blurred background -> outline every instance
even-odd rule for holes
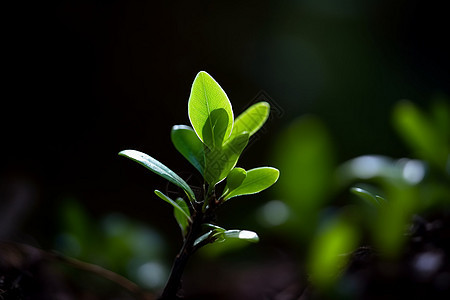
[[[156,188],[176,193],[177,189],[143,168],[117,155],[123,149],[136,149],[155,157],[195,186],[201,186],[201,177],[173,147],[169,133],[174,124],[188,124],[187,103],[192,82],[198,71],[205,70],[217,80],[228,94],[236,116],[256,101],[269,101],[273,109],[271,117],[262,131],[243,154],[238,165],[247,169],[263,165],[275,166],[298,181],[283,183],[261,194],[230,201],[219,212],[219,223],[225,227],[254,230],[260,234],[261,243],[224,254],[214,246],[199,253],[187,268],[186,281],[192,295],[214,293],[204,290],[212,269],[223,280],[247,281],[247,287],[237,283],[228,285],[250,299],[256,287],[275,280],[272,288],[282,291],[303,280],[304,262],[315,234],[317,220],[307,220],[306,213],[332,214],[324,203],[343,204],[350,179],[337,188],[332,184],[320,186],[332,177],[338,165],[361,155],[376,154],[397,159],[405,156],[422,159],[399,136],[392,121],[392,112],[399,100],[408,99],[415,109],[428,112],[437,98],[445,104],[450,93],[450,69],[447,12],[442,1],[331,0],[265,1],[173,1],[169,3],[149,1],[62,1],[7,4],[3,47],[4,93],[1,112],[0,213],[0,239],[24,242],[48,250],[55,249],[70,256],[99,264],[122,274],[151,290],[159,290],[164,283],[172,260],[181,245],[179,229],[168,206],[153,195]],[[317,175],[319,188],[308,191],[289,192],[290,188],[309,176],[295,173],[304,161],[289,169],[290,162],[282,159],[295,157],[305,148],[299,144],[297,153],[290,139],[296,140],[296,129],[322,156],[317,161],[326,178]],[[316,207],[295,206],[296,196],[310,198]],[[442,150],[445,158],[448,153],[448,135],[444,134]],[[221,291],[228,287],[216,282],[207,284]],[[305,215],[294,217],[303,221],[285,221],[297,212]],[[348,223],[334,227],[347,233]],[[442,132],[448,123],[444,112]],[[437,161],[435,169],[446,170]]]

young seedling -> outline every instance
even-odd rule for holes
[[[171,205],[174,210],[174,216],[181,229],[184,241],[182,247],[173,264],[170,276],[160,299],[175,299],[181,286],[181,277],[189,257],[197,250],[206,244],[232,239],[237,239],[253,242],[258,242],[259,238],[257,234],[251,231],[243,230],[227,230],[214,224],[216,209],[225,202],[234,197],[257,193],[266,189],[275,183],[279,176],[279,171],[271,167],[262,167],[246,170],[235,166],[242,152],[247,145],[250,137],[262,127],[269,115],[270,107],[267,102],[260,102],[253,105],[235,119],[230,101],[221,87],[208,73],[201,71],[197,75],[193,83],[188,104],[188,114],[192,127],[183,125],[172,126],[171,139],[175,147],[200,173],[205,178],[201,197],[196,196],[189,185],[179,176],[157,160],[146,154],[135,150],[123,150],[118,155],[128,157],[182,189],[186,195],[185,199],[180,197],[174,200],[158,190],[154,190],[157,196]],[[225,188],[221,192],[217,185],[226,179]]]

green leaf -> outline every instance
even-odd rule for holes
[[[220,229],[223,233],[225,230],[225,229],[216,225],[209,223],[206,223],[202,224],[203,226],[211,229],[215,229],[220,231]]]
[[[173,127],[171,133],[171,138],[173,143],[175,147],[196,169],[203,175],[205,166],[204,149],[204,145],[198,137],[195,132],[191,127],[183,125],[177,125]]]
[[[234,190],[229,193],[224,199],[227,200],[234,197],[244,195],[253,194],[257,193],[266,189],[272,185],[277,181],[279,176],[279,172],[276,168],[268,167],[261,167],[253,169],[247,171],[247,175],[241,185]]]
[[[208,243],[220,242],[224,242],[226,240],[235,239],[242,240],[255,243],[259,241],[258,235],[254,232],[246,230],[226,230],[220,227],[209,224],[204,225],[211,225],[213,229],[204,234],[195,240],[194,247],[198,245],[203,242],[208,241]]]
[[[186,202],[181,198],[176,198],[176,204],[186,213],[183,213],[178,209],[174,207],[174,215],[176,220],[179,225],[182,232],[183,236],[186,236],[188,227],[189,227],[189,220],[188,215],[190,218],[190,213],[189,208]]]
[[[213,186],[223,180],[234,167],[238,160],[241,153],[248,143],[249,135],[246,131],[233,139],[224,144],[222,148],[205,149],[205,170],[204,177],[207,183]]]
[[[192,190],[186,182],[175,173],[167,167],[160,162],[148,155],[144,153],[134,150],[124,150],[119,153],[119,155],[129,158],[134,161],[142,165],[148,169],[164,178],[184,190],[188,197],[191,202],[195,201],[195,196]]]
[[[228,116],[224,108],[220,108],[212,111],[209,116],[202,130],[202,134],[205,144],[210,148],[219,148],[222,146],[227,128],[229,124],[228,120]]]
[[[225,240],[228,239],[236,239],[243,240],[254,243],[259,242],[259,238],[257,234],[255,232],[246,230],[227,230],[221,234],[219,236]]]
[[[203,142],[210,148],[221,146],[223,139],[227,139],[231,132],[234,119],[231,104],[226,94],[220,86],[208,73],[201,71],[197,75],[193,83],[188,103],[188,112],[190,121],[196,133]]]
[[[173,206],[175,210],[176,210],[186,218],[190,222],[191,222],[189,210],[187,210],[187,211],[183,208],[176,202],[164,194],[160,191],[158,190],[154,190],[155,194],[160,198]]]
[[[247,172],[242,168],[233,168],[230,172],[227,177],[227,182],[226,186],[229,190],[233,190],[240,186],[244,180],[247,176]]]
[[[325,225],[321,231],[315,234],[311,243],[307,266],[309,271],[312,282],[322,288],[328,288],[339,279],[339,272],[345,269],[351,255],[347,254],[354,251],[357,246],[360,239],[360,234],[358,228],[352,224],[346,219],[341,216]]]
[[[267,119],[269,115],[270,111],[270,107],[269,103],[265,102],[260,102],[253,105],[241,114],[237,118],[234,123],[232,132],[230,138],[232,138],[237,135],[245,131],[251,136],[259,130],[263,126]]]
[[[282,132],[274,143],[276,147],[274,154],[275,159],[274,164],[282,170],[283,174],[276,186],[277,195],[287,203],[297,217],[292,219],[296,226],[299,239],[309,239],[312,232],[324,203],[330,199],[331,188],[326,188],[334,185],[334,179],[333,174],[335,167],[334,151],[330,136],[327,129],[322,121],[316,117],[307,115],[295,121]]]
[[[247,175],[247,172],[242,168],[233,168],[227,176],[226,179],[226,185],[222,194],[221,198],[225,197],[228,194],[242,184]]]
[[[375,195],[364,189],[357,187],[352,187],[350,190],[352,193],[356,195],[363,200],[371,205],[378,207],[379,207],[381,203],[379,201]]]
[[[433,163],[440,167],[444,167],[447,161],[448,155],[448,145],[445,137],[440,136],[439,130],[427,116],[412,103],[407,101],[402,101],[394,108],[394,124],[397,130],[404,139],[409,145],[420,157]]]
[[[215,230],[212,230],[202,235],[194,241],[194,242],[193,246],[195,247],[199,244],[212,237],[215,232]]]

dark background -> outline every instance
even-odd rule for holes
[[[57,209],[64,198],[73,197],[82,203],[94,218],[115,210],[160,229],[169,241],[178,230],[165,204],[155,200],[152,191],[167,184],[146,170],[116,155],[122,149],[136,149],[150,154],[187,178],[194,184],[198,179],[195,169],[188,165],[172,146],[169,135],[172,124],[188,124],[187,105],[191,84],[198,70],[206,70],[217,80],[228,94],[236,115],[261,96],[262,89],[282,113],[269,120],[265,133],[245,152],[240,164],[246,168],[271,164],[271,147],[277,134],[295,117],[309,113],[317,114],[328,125],[337,146],[340,162],[360,154],[375,153],[398,157],[408,153],[392,131],[390,112],[394,103],[405,98],[425,107],[435,93],[449,94],[448,12],[443,1],[355,1],[306,0],[302,1],[124,1],[55,1],[9,4],[4,8],[5,20],[3,40],[3,91],[1,117],[0,199],[3,203],[3,224],[7,237],[34,241],[45,248],[51,248],[54,234],[58,233]],[[269,192],[256,199],[247,199],[242,207],[235,203],[223,209],[224,219],[229,223],[251,211],[251,207],[271,197]]]

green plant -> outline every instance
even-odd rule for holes
[[[269,187],[276,182],[279,176],[279,171],[271,167],[265,167],[255,168],[247,171],[235,166],[242,152],[247,145],[250,137],[263,126],[269,115],[270,107],[268,103],[262,102],[254,104],[234,120],[233,111],[227,96],[218,83],[208,74],[202,71],[198,73],[193,83],[188,104],[188,114],[192,127],[181,125],[173,126],[171,133],[171,138],[175,147],[200,173],[204,179],[202,195],[195,195],[190,186],[179,176],[163,164],[145,153],[134,150],[124,150],[118,154],[133,160],[182,189],[186,195],[187,201],[179,196],[175,201],[157,189],[154,193],[160,198],[173,206],[175,218],[181,229],[184,241],[183,245],[174,262],[170,276],[162,295],[162,299],[174,299],[180,287],[180,282],[183,270],[190,256],[201,247],[210,243],[223,241],[227,239],[238,239],[256,243],[259,239],[256,233],[245,230],[228,230],[213,224],[217,208],[225,202],[234,197],[257,193]],[[225,187],[220,192],[218,184],[226,179]]]

